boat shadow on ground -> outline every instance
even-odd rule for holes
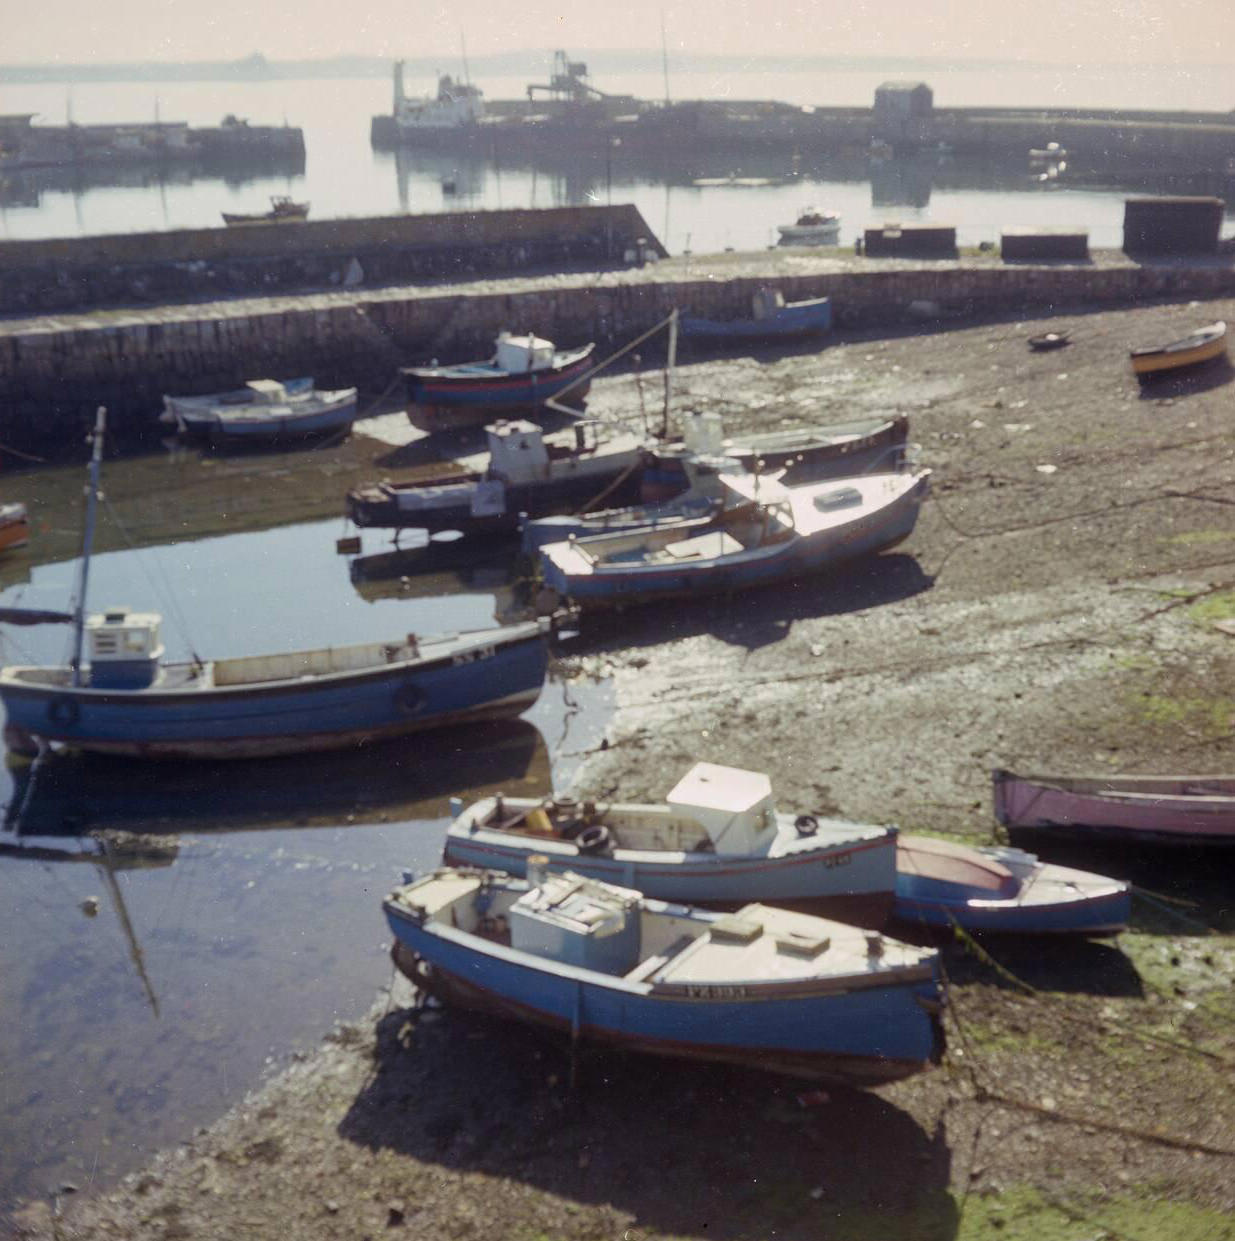
[[[1139,399],[1146,401],[1156,401],[1210,391],[1228,384],[1235,376],[1235,368],[1227,356],[1224,355],[1204,365],[1176,373],[1166,372],[1141,377],[1139,381]]]
[[[673,639],[709,634],[725,642],[751,651],[775,644],[787,637],[795,621],[849,613],[905,600],[932,588],[935,579],[923,571],[915,556],[894,552],[850,562],[824,574],[778,582],[734,594],[674,600],[670,610],[650,605],[584,616],[579,644],[591,653],[657,644]]]
[[[13,791],[4,813],[3,828],[21,837],[82,835],[93,829],[118,828],[136,832],[257,829],[293,826],[322,826],[446,815],[450,796],[468,796],[498,784],[539,794],[550,787],[549,755],[543,736],[533,725],[517,719],[443,729],[341,751],[234,762],[184,761],[153,766],[140,760],[81,753],[58,753],[13,772]]]
[[[591,1206],[610,1205],[638,1220],[638,1232],[728,1238],[771,1235],[817,1241],[829,1222],[862,1221],[861,1236],[881,1218],[895,1235],[927,1236],[942,1241],[955,1236],[960,1219],[947,1191],[952,1158],[941,1125],[930,1135],[909,1115],[873,1093],[828,1087],[827,1100],[798,1097],[816,1086],[746,1070],[588,1049],[580,1058],[577,1089],[571,1092],[566,1044],[532,1028],[463,1012],[427,1010],[416,1018],[409,1009],[390,1013],[378,1023],[374,1073],[339,1125],[340,1136],[370,1150],[391,1150],[415,1160],[533,1186],[544,1193]]]
[[[985,935],[943,950],[949,982],[964,985],[981,983],[1009,990],[1088,995],[1102,997],[1143,998],[1144,984],[1134,964],[1115,942],[1103,942],[1069,936]],[[932,942],[923,938],[921,932],[897,924],[890,929],[894,935],[919,942]],[[933,942],[940,943],[943,932]]]

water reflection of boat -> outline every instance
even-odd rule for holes
[[[243,781],[235,779],[235,768],[217,761],[191,761],[154,768],[87,753],[57,753],[13,771],[14,791],[5,813],[5,825],[14,848],[37,838],[39,845],[52,845],[55,838],[85,841],[94,833],[126,832],[165,840],[169,832],[303,827],[441,817],[447,813],[449,798],[463,789],[541,794],[550,784],[548,749],[539,731],[531,724],[517,720],[456,728],[315,756],[310,780],[301,757],[274,758],[246,768]]]

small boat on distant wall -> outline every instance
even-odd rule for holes
[[[773,477],[727,474],[722,481],[732,496],[717,515],[695,520],[549,544],[538,551],[545,584],[558,598],[585,609],[615,607],[652,600],[740,590],[813,573],[833,565],[893,547],[911,534],[928,489],[929,470],[878,474],[786,487]]]
[[[522,516],[538,516],[585,507],[601,498],[620,501],[637,499],[639,470],[646,457],[640,440],[627,434],[602,443],[595,436],[595,423],[582,421],[575,423],[573,445],[546,440],[541,428],[527,421],[501,421],[487,427],[488,467],[482,472],[445,473],[404,483],[382,481],[353,489],[347,496],[347,515],[357,527],[418,528],[433,532],[456,530],[468,534],[517,533]]]
[[[1227,324],[1222,321],[1218,321],[1163,346],[1135,349],[1131,351],[1131,361],[1134,372],[1141,379],[1151,378],[1225,357],[1227,345]]]
[[[781,245],[818,245],[836,242],[840,231],[841,218],[838,213],[820,210],[814,207],[807,207],[801,211],[793,224],[777,226]]]
[[[445,861],[525,875],[529,858],[540,854],[545,866],[636,888],[651,897],[701,904],[739,904],[749,900],[810,903],[811,911],[868,926],[881,926],[891,910],[896,864],[896,830],[813,815],[777,813],[766,774],[698,762],[659,804],[578,802],[572,798],[520,799],[501,797],[482,800],[456,816],[446,832]]]
[[[491,871],[444,868],[394,889],[382,906],[396,940],[394,956],[399,968],[424,992],[449,1004],[553,1028],[581,1040],[670,1057],[741,1065],[811,1079],[869,1087],[907,1077],[938,1062],[945,1046],[940,1014],[944,1001],[937,953],[837,922],[752,902],[727,915],[660,901],[576,874],[533,874],[529,882]]]
[[[0,503],[0,553],[26,546],[29,541],[30,529],[27,507],[19,502]]]
[[[715,320],[683,314],[680,318],[680,332],[685,337],[697,339],[734,340],[774,340],[824,334],[832,327],[832,310],[830,297],[823,297],[787,304],[779,290],[760,290],[754,297],[754,313],[752,317],[728,320]]]
[[[995,818],[1010,829],[1041,829],[1081,838],[1104,837],[1160,843],[1235,845],[1235,776],[1145,776],[1113,775],[1093,777],[1055,776],[1020,776],[1005,770],[992,772]]]
[[[970,931],[1003,933],[1113,935],[1125,929],[1131,915],[1131,890],[1128,882],[1041,861],[1034,854],[1010,847],[971,847],[913,834],[898,837],[895,918],[947,929],[957,926]]]
[[[357,389],[317,390],[311,378],[299,378],[282,382],[266,379],[249,381],[243,389],[203,396],[185,397],[164,396],[164,411],[159,421],[174,425],[182,434],[217,441],[255,442],[307,437],[349,428],[357,417]]]
[[[590,370],[594,343],[568,350],[557,350],[551,342],[532,335],[514,336],[504,331],[498,338],[494,356],[488,360],[445,366],[436,365],[402,368],[410,403],[407,415],[413,424],[428,431],[481,422],[510,411],[532,411],[568,388],[571,401],[582,400],[590,386]]]
[[[263,213],[250,214],[221,212],[225,225],[230,227],[236,226],[267,225],[303,221],[309,214],[310,204],[306,202],[296,202],[287,196],[271,196],[271,210]]]

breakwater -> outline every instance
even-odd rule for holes
[[[449,128],[400,131],[390,115],[372,118],[371,143],[380,150],[402,145],[442,151],[471,151],[488,156],[550,152],[603,152],[621,147],[636,153],[671,152],[683,156],[725,152],[756,155],[774,152],[806,159],[851,151],[868,152],[873,142],[889,144],[883,154],[941,149],[974,159],[1024,162],[1029,152],[1055,142],[1066,150],[1070,175],[1113,179],[1143,173],[1186,175],[1202,173],[1235,180],[1235,116],[1228,113],[1092,109],[936,108],[928,103],[918,112],[903,114],[859,107],[800,107],[775,101],[699,100],[664,105],[640,104],[637,111],[619,117],[594,104],[502,102],[490,103],[485,123]]]
[[[529,270],[614,265],[642,239],[657,257],[666,254],[635,207],[615,206],[391,216],[299,222],[265,227],[196,229],[90,237],[0,242],[0,314],[39,314],[113,305],[161,304],[173,301],[351,286],[506,275]]]
[[[628,341],[677,308],[717,319],[746,316],[755,292],[771,284],[789,300],[831,295],[841,328],[942,324],[1023,313],[1035,317],[1157,300],[1200,300],[1235,296],[1235,267],[1228,256],[1138,263],[1116,253],[1098,253],[1092,262],[1004,265],[988,254],[937,262],[843,258],[817,260],[813,271],[801,272],[806,262],[771,253],[703,260],[676,259],[639,270],[566,275],[432,288],[394,288],[235,301],[0,323],[0,444],[45,452],[78,440],[98,403],[107,404],[119,435],[154,435],[163,392],[190,393],[220,390],[260,376],[314,375],[325,386],[357,385],[370,396],[388,387],[400,365],[487,355],[500,329],[533,330],[565,346],[595,340],[603,347]]]

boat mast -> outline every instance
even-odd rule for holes
[[[461,55],[464,74],[464,81],[465,85],[468,89],[467,93],[470,97],[470,89],[471,85],[470,76],[470,72],[466,48],[465,34],[460,30]]]
[[[79,688],[81,684],[81,658],[84,634],[85,606],[89,567],[94,532],[106,415],[106,408],[101,406],[97,409],[95,429],[92,436],[93,448],[86,491],[86,513],[83,545],[74,612],[74,651],[71,663],[72,687]]]
[[[672,401],[674,373],[676,364],[679,313],[676,307],[672,310],[668,323],[669,331],[665,377],[664,408],[662,418],[661,439],[667,439],[668,435],[670,410]]]
[[[660,16],[661,20],[662,52],[662,61],[665,93],[664,104],[666,109],[670,108],[669,70],[664,8],[662,8]]]

